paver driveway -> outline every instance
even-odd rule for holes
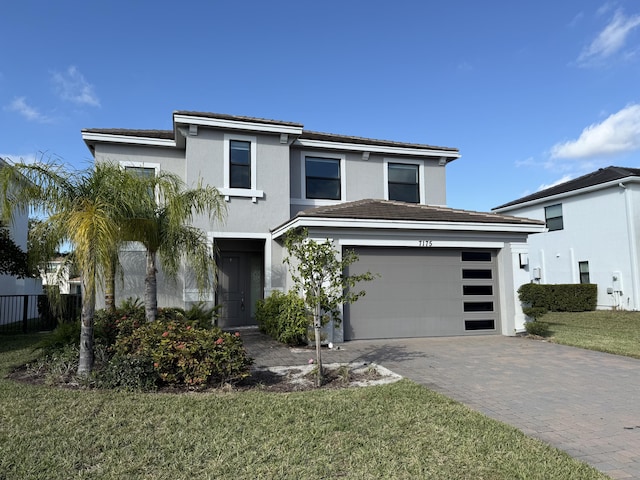
[[[374,362],[458,401],[497,420],[513,425],[528,435],[546,442],[595,467],[616,479],[631,478],[640,479],[640,360],[633,359],[517,337],[483,336],[363,341],[352,341],[341,345],[339,350],[323,350],[323,362],[348,362],[359,361]],[[280,346],[256,332],[245,332],[245,343],[257,366],[303,365],[313,354]]]

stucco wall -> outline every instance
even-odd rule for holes
[[[589,261],[590,282],[598,285],[598,308],[638,309],[637,286],[637,262],[632,259],[632,249],[638,245],[637,228],[632,229],[633,233],[629,234],[629,226],[640,221],[637,203],[638,191],[636,184],[630,184],[626,189],[616,186],[557,200],[552,200],[538,205],[511,210],[506,214],[544,220],[544,206],[562,203],[564,229],[531,235],[528,239],[530,280],[537,281],[533,273],[539,268],[541,283],[580,283],[578,262]],[[622,293],[608,294],[606,288],[611,288]],[[613,281],[614,271],[620,273],[618,282]]]

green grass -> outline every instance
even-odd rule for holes
[[[562,344],[637,358],[640,358],[640,312],[614,311],[592,311],[594,312],[563,313],[551,312],[544,315],[540,320],[549,324],[549,334],[552,341]]]
[[[327,479],[331,478],[368,479],[410,479],[421,478],[448,479],[605,479],[604,475],[561,452],[407,380],[390,385],[343,390],[325,390],[280,394],[257,391],[174,395],[168,394],[138,394],[108,391],[66,390],[19,384],[4,378],[11,366],[28,360],[38,336],[0,337],[0,479],[198,479],[221,478],[248,479]]]

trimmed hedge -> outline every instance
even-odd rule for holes
[[[531,283],[522,285],[518,290],[518,293],[520,301],[530,306],[524,309],[525,314],[537,318],[547,311],[562,312],[571,312],[592,311],[596,309],[597,297],[597,285],[593,284],[536,284]]]

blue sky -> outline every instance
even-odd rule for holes
[[[119,128],[170,129],[173,110],[192,110],[270,118],[302,123],[309,130],[460,148],[462,157],[447,166],[447,202],[450,207],[484,211],[556,183],[610,165],[640,167],[640,1],[544,0],[521,2],[509,0],[394,1],[199,1],[184,2],[116,0],[99,2],[24,0],[3,5],[3,28],[0,52],[0,157],[29,160],[44,155],[78,167],[87,167],[92,159],[81,138],[81,128]]]

